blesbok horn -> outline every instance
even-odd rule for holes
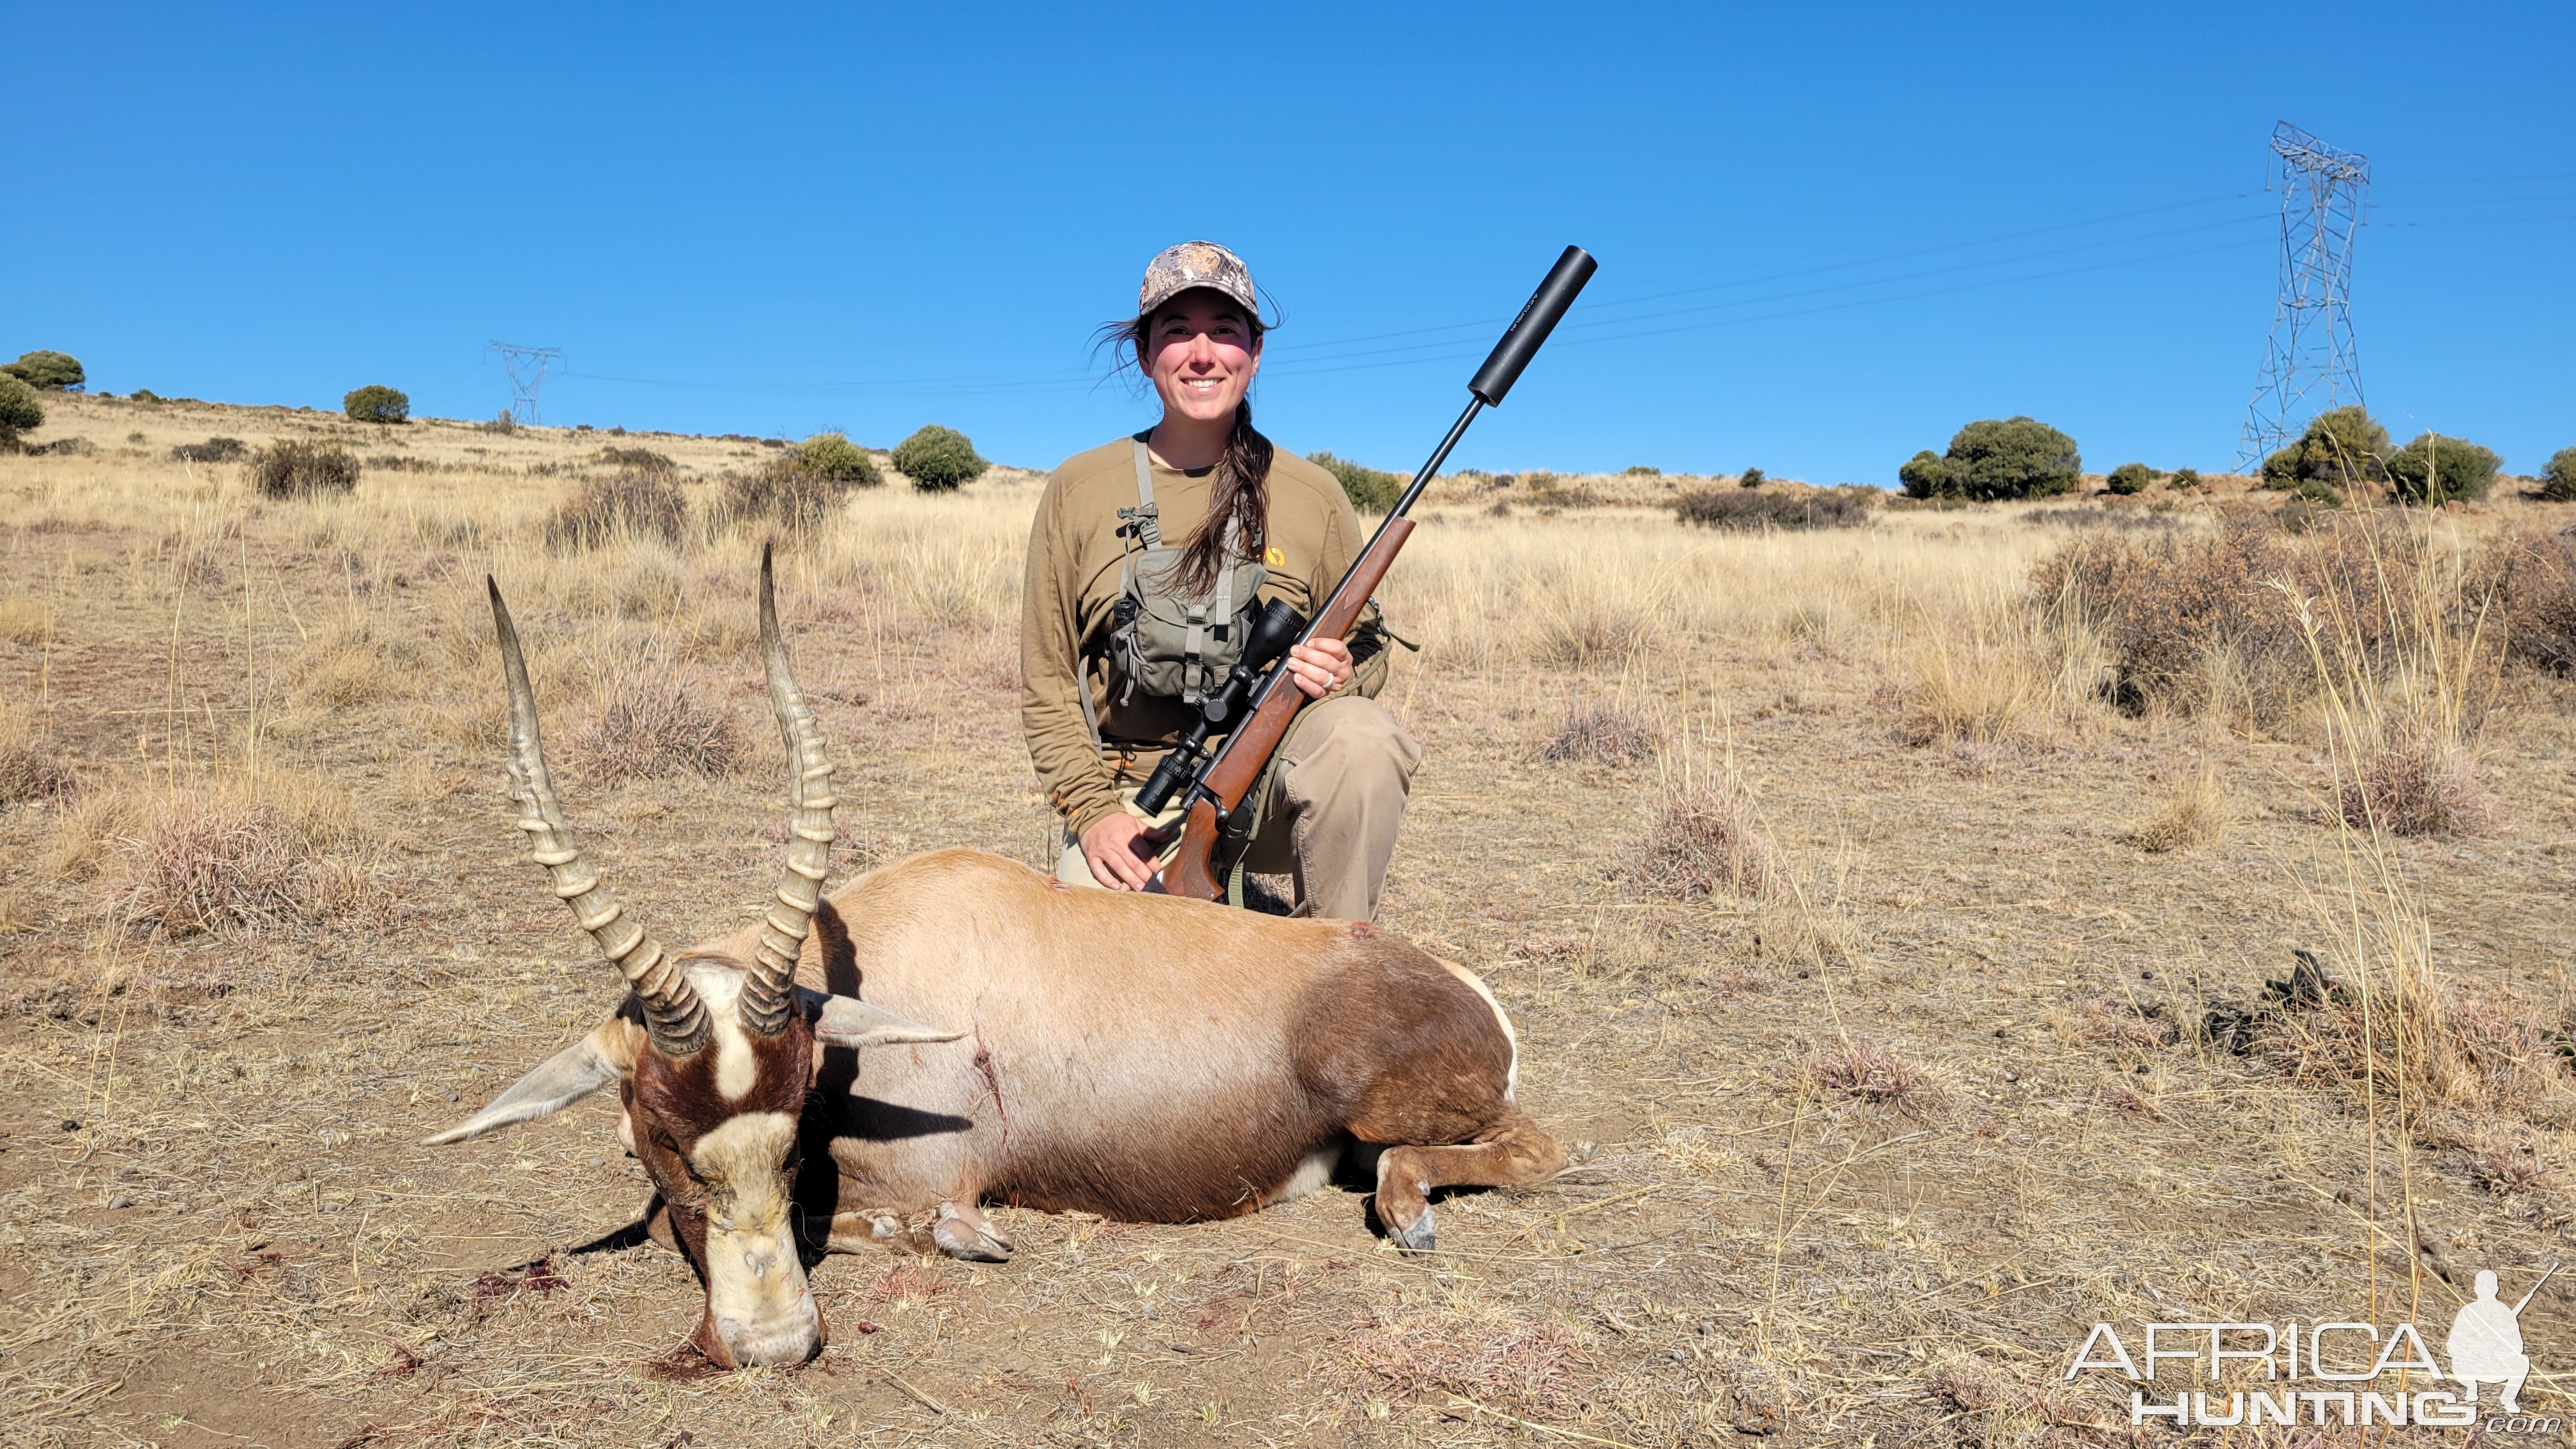
[[[767,1038],[783,1030],[793,1004],[795,964],[816,912],[835,829],[830,777],[834,773],[818,723],[805,702],[790,665],[776,613],[771,546],[765,544],[759,586],[760,645],[773,708],[785,746],[790,770],[790,842],[776,901],[764,916],[755,962],[749,970],[737,1002],[738,1020],[747,1032]]]
[[[583,856],[562,816],[543,755],[536,707],[520,642],[496,582],[486,576],[510,699],[510,770],[514,796],[522,809],[517,827],[528,835],[533,860],[547,870],[554,893],[564,901],[604,955],[617,968],[640,1003],[652,1043],[665,1057],[682,1058],[698,1052],[710,1037],[710,1021],[702,1002],[657,940],[625,914],[614,893]]]

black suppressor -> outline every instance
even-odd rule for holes
[[[1239,658],[1219,688],[1202,696],[1200,716],[1157,766],[1137,796],[1136,805],[1147,817],[1160,814],[1183,784],[1193,778],[1205,756],[1209,736],[1229,724],[1262,675],[1298,640],[1307,622],[1294,608],[1275,598],[1266,602],[1250,624]]]

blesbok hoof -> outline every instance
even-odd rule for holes
[[[1390,1229],[1389,1239],[1399,1251],[1408,1254],[1428,1254],[1436,1249],[1436,1237],[1433,1211],[1427,1204],[1414,1222],[1406,1227]]]
[[[942,1203],[932,1230],[933,1240],[943,1253],[963,1261],[995,1263],[1007,1262],[1015,1245],[990,1225],[974,1207],[953,1202]]]

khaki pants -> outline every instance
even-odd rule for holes
[[[1248,872],[1293,875],[1298,915],[1367,921],[1376,915],[1413,774],[1420,764],[1421,748],[1383,706],[1356,694],[1312,704],[1303,709],[1279,751],[1280,767],[1270,773],[1269,796],[1258,803],[1260,824],[1244,860]],[[1057,869],[1058,878],[1073,885],[1098,887],[1078,840],[1068,836]]]

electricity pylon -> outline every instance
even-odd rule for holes
[[[2276,125],[2269,144],[2278,159],[2281,199],[2279,293],[2265,357],[2241,437],[2239,467],[2250,470],[2270,453],[2297,437],[2316,412],[2364,402],[2349,308],[2354,244],[2370,179],[2369,158],[2331,146],[2284,120]],[[2322,407],[2309,405],[2321,391]]]

